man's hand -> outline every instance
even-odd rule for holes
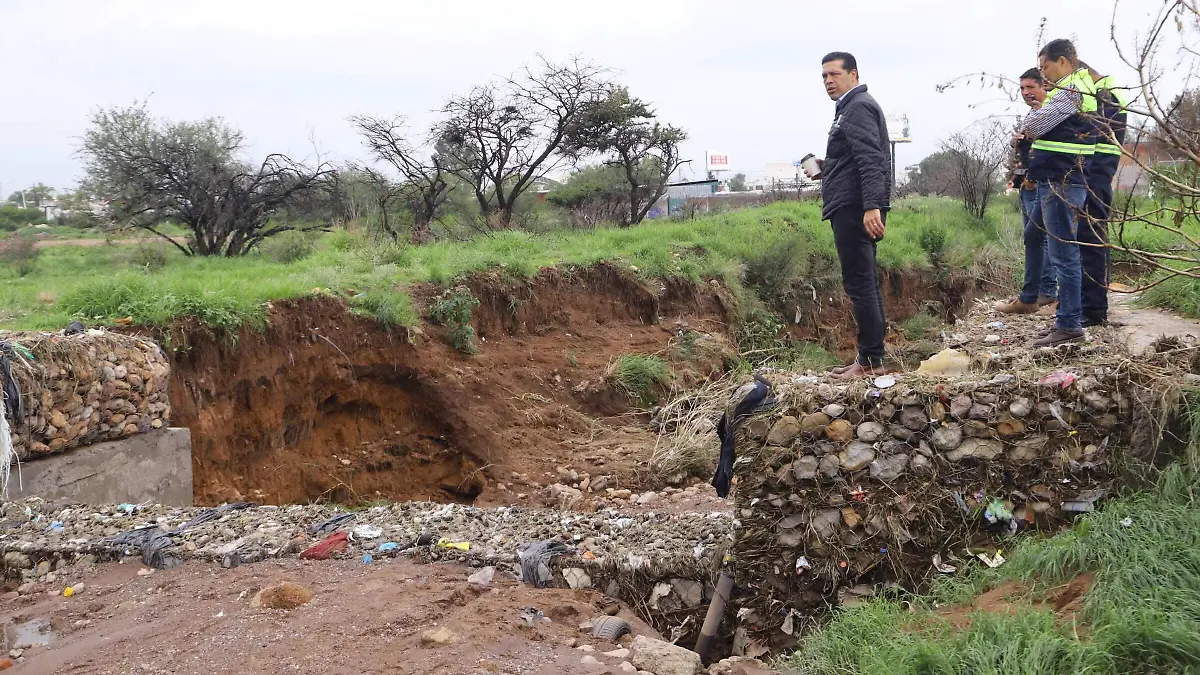
[[[863,220],[864,228],[868,235],[873,239],[879,240],[884,236],[885,230],[885,226],[879,209],[871,209],[865,211]]]
[[[1025,138],[1024,134],[1018,133],[1012,135],[1011,146],[1016,147]]]

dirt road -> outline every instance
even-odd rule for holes
[[[240,673],[246,675],[306,673],[506,674],[617,673],[623,659],[604,655],[622,646],[595,640],[578,629],[580,623],[601,614],[591,603],[602,596],[597,592],[531,588],[498,570],[489,590],[472,590],[466,579],[475,570],[456,564],[419,565],[405,559],[389,559],[365,565],[359,560],[303,562],[293,559],[247,565],[229,570],[199,562],[139,577],[140,560],[131,557],[125,564],[75,565],[58,572],[56,583],[42,584],[37,594],[3,599],[1,619],[9,626],[6,650],[31,642],[45,644],[25,647],[15,673],[80,675]],[[312,602],[290,611],[252,608],[249,600],[261,589],[287,580],[312,590]],[[522,628],[520,612],[531,605],[551,619],[535,629]],[[422,634],[443,627],[453,634],[448,644],[422,643]],[[622,615],[633,623],[635,634],[659,636],[623,608]],[[66,584],[84,583],[84,592],[65,599],[61,593]],[[587,654],[604,664],[587,666],[580,662]],[[589,653],[575,648],[576,642],[595,646]]]

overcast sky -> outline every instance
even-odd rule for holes
[[[244,131],[256,156],[275,151],[308,157],[315,138],[321,151],[336,159],[362,158],[361,146],[345,119],[351,114],[405,114],[424,127],[431,111],[449,96],[528,64],[539,52],[555,60],[577,54],[614,69],[635,94],[654,103],[662,119],[682,127],[691,135],[683,154],[701,164],[706,150],[729,153],[734,170],[756,173],[768,162],[793,161],[811,151],[821,157],[833,109],[820,84],[820,56],[836,49],[856,54],[862,78],[888,114],[908,113],[914,143],[898,150],[899,165],[912,164],[936,149],[940,140],[986,114],[1020,112],[1022,106],[997,100],[1002,94],[973,87],[938,94],[936,84],[975,70],[1017,75],[1035,63],[1037,25],[1047,17],[1047,38],[1075,37],[1082,57],[1104,72],[1123,73],[1109,37],[1111,0],[1059,0],[1043,3],[947,0],[800,2],[796,0],[634,0],[518,2],[435,0],[0,0],[0,188],[5,194],[38,181],[60,188],[73,186],[82,176],[74,153],[92,110],[148,98],[154,114],[183,120],[218,115]],[[1144,28],[1158,0],[1124,0],[1117,35],[1125,43]]]

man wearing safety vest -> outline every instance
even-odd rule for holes
[[[1108,221],[1113,201],[1113,183],[1118,167],[1126,129],[1128,98],[1124,90],[1118,87],[1111,77],[1105,77],[1081,62],[1081,66],[1092,80],[1097,108],[1093,118],[1097,138],[1096,153],[1088,160],[1085,171],[1085,180],[1088,190],[1085,210],[1086,217],[1080,226],[1079,236],[1082,273],[1081,305],[1082,309],[1082,325],[1086,327],[1104,325],[1108,320],[1108,288],[1111,277],[1110,250],[1108,246]]]
[[[1023,137],[1033,140],[1026,177],[1037,185],[1037,193],[1049,242],[1049,253],[1058,277],[1058,304],[1054,327],[1031,344],[1036,347],[1056,345],[1083,339],[1081,296],[1082,275],[1078,237],[1082,211],[1086,202],[1085,165],[1096,149],[1096,130],[1091,116],[1097,109],[1091,77],[1080,69],[1076,49],[1069,40],[1059,39],[1047,43],[1039,53],[1039,67],[1045,79],[1054,84],[1043,106],[1027,115],[1020,132]]]

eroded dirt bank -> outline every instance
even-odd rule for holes
[[[242,331],[235,342],[200,330],[179,330],[174,340],[187,346],[174,354],[170,393],[175,415],[172,423],[192,429],[195,494],[199,505],[246,499],[269,504],[323,500],[351,503],[381,499],[422,499],[493,504],[544,500],[540,487],[559,481],[562,465],[610,478],[609,487],[637,487],[639,471],[655,441],[625,398],[605,382],[605,370],[623,354],[659,354],[675,360],[681,330],[697,331],[729,346],[674,364],[694,381],[720,371],[732,351],[729,295],[718,285],[674,281],[646,285],[614,266],[600,265],[571,271],[546,269],[531,281],[514,282],[493,274],[478,275],[467,282],[480,304],[473,313],[480,353],[468,356],[455,350],[443,340],[443,329],[426,324],[415,332],[383,330],[373,319],[351,314],[340,298],[322,297],[275,303],[266,332]],[[794,334],[843,347],[854,333],[847,302],[824,290],[802,304]],[[953,299],[941,296],[937,285],[916,272],[886,275],[883,285],[890,320],[897,325],[932,299],[956,309],[970,298],[969,289]],[[421,307],[435,292],[427,287],[416,294]]]

